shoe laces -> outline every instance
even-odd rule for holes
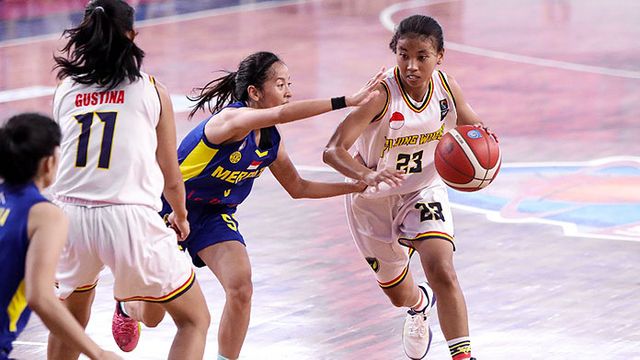
[[[409,336],[413,337],[424,338],[427,332],[425,315],[422,313],[415,313],[411,315],[409,326]]]

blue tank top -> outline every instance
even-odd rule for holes
[[[216,114],[193,128],[182,141],[178,149],[178,157],[187,195],[187,204],[193,203],[217,205],[218,204],[232,207],[242,203],[251,191],[255,178],[259,177],[268,166],[276,159],[280,142],[280,135],[275,127],[262,129],[262,136],[267,136],[270,140],[270,145],[262,150],[256,142],[253,130],[246,137],[237,142],[221,145],[212,144],[207,140],[204,132],[205,126]],[[239,108],[247,106],[242,102],[235,102],[226,107]]]
[[[12,347],[11,343],[15,340],[25,327],[31,312],[27,305],[25,294],[24,278],[25,274],[25,263],[29,240],[27,231],[28,215],[32,205],[49,200],[42,196],[36,186],[32,182],[25,185],[9,185],[4,183],[0,185],[0,264],[1,268],[0,275],[0,359],[11,351]]]

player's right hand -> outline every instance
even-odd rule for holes
[[[190,232],[190,226],[186,216],[182,217],[178,217],[173,211],[167,219],[171,226],[177,234],[178,238],[178,241],[184,241],[188,236]]]
[[[364,176],[365,177],[361,180],[369,186],[376,186],[381,183],[385,183],[392,187],[396,187],[402,184],[404,180],[404,173],[400,171],[391,170],[387,169],[383,169],[378,171],[373,171]]]
[[[379,95],[380,91],[375,89],[385,76],[385,69],[383,66],[376,75],[372,78],[356,93],[352,95],[345,98],[347,106],[359,106],[363,105],[367,103],[376,96]]]

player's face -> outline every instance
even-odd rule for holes
[[[269,78],[264,83],[261,89],[262,96],[259,102],[260,107],[265,108],[273,107],[288,103],[293,94],[292,93],[291,88],[290,75],[287,66],[281,62],[276,62],[271,66]]]
[[[403,37],[398,40],[396,51],[397,62],[403,83],[410,88],[419,89],[426,88],[431,78],[431,76],[436,66],[443,58],[443,51],[437,52],[433,39],[422,36],[413,36],[411,37]]]

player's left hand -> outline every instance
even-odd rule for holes
[[[348,106],[361,106],[367,103],[376,96],[379,95],[380,91],[375,89],[377,86],[384,77],[385,75],[385,69],[383,66],[376,75],[372,78],[356,93],[352,95],[345,98],[346,104]]]

